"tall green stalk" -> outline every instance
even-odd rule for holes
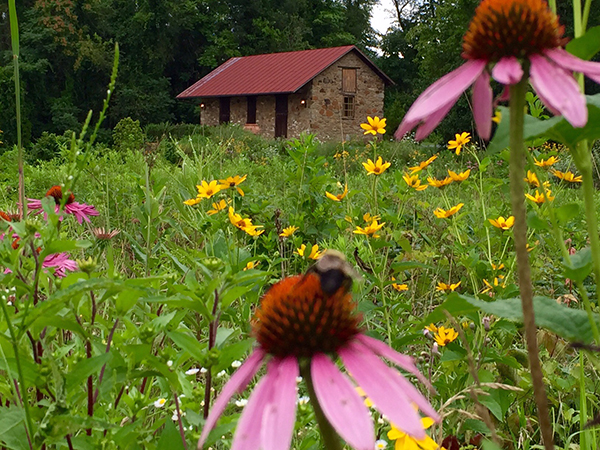
[[[510,161],[509,172],[511,205],[515,221],[513,229],[516,254],[518,277],[522,306],[527,347],[535,399],[538,412],[539,423],[545,449],[550,450],[554,448],[552,427],[549,416],[549,412],[542,370],[539,358],[533,302],[533,291],[529,261],[529,257],[526,246],[527,240],[526,210],[524,196],[525,191],[523,177],[525,169],[525,150],[523,132],[524,120],[525,97],[527,89],[528,77],[524,76],[520,82],[510,87]]]
[[[9,15],[10,21],[11,41],[13,56],[15,95],[16,122],[17,134],[18,162],[18,185],[19,207],[19,214],[22,221],[25,216],[25,201],[24,174],[22,137],[21,122],[20,85],[19,62],[19,31],[15,0],[9,0]]]

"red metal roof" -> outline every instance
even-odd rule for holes
[[[324,70],[348,53],[354,51],[388,84],[394,84],[391,80],[354,46],[349,46],[277,53],[231,58],[177,96],[177,98],[236,96],[285,93],[294,93]]]

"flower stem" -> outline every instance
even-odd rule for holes
[[[513,229],[516,254],[518,277],[523,313],[526,340],[535,400],[537,406],[539,423],[545,449],[550,450],[554,449],[552,427],[550,420],[546,393],[541,366],[539,358],[533,302],[533,291],[528,253],[526,248],[527,240],[526,210],[524,196],[524,186],[523,175],[525,168],[525,151],[523,135],[525,99],[528,77],[524,76],[520,82],[510,87],[510,162],[509,171],[511,204],[515,221]]]
[[[306,359],[300,363],[300,372],[306,384],[309,396],[315,415],[323,442],[323,447],[327,450],[342,450],[341,442],[334,429],[325,416],[317,398],[312,380],[310,368],[310,359]]]

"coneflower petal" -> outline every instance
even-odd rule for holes
[[[261,437],[261,426],[265,412],[269,404],[272,403],[277,383],[279,373],[277,360],[272,360],[268,362],[266,375],[261,379],[252,392],[237,424],[232,445],[231,450],[258,450],[262,448]]]
[[[445,75],[426,89],[417,99],[413,104],[405,116],[401,125],[396,133],[396,137],[401,137],[411,128],[405,130],[406,125],[412,123],[413,125],[425,119],[433,113],[455,103],[460,96],[469,86],[473,84],[486,67],[486,61],[482,60],[470,60],[457,69]],[[402,129],[406,131],[399,136]]]
[[[600,63],[583,60],[569,53],[565,50],[561,48],[545,50],[544,54],[555,63],[564,69],[570,71],[581,72],[598,83],[600,83]]]
[[[234,393],[243,391],[262,365],[265,353],[262,349],[257,348],[232,376],[222,389],[221,393],[216,400],[205,423],[203,431],[198,444],[198,448],[201,449],[209,433],[224,410]]]
[[[483,71],[474,83],[473,94],[473,114],[478,134],[483,140],[489,140],[491,133],[493,110],[492,104],[493,96],[493,92],[490,83],[490,77],[488,71]]]
[[[296,379],[299,374],[298,360],[294,357],[288,357],[282,360],[274,359],[278,372],[278,376],[276,381],[273,385],[273,390],[272,400],[267,406],[263,414],[261,429],[261,442],[263,450],[288,450],[291,446],[291,442],[295,423],[296,411],[297,384]]]
[[[422,124],[418,128],[414,138],[417,140],[421,140],[425,138],[437,127],[452,108],[460,95],[459,95],[454,102],[450,102],[445,106],[434,112],[424,119]],[[399,137],[395,135],[397,138]]]
[[[416,377],[431,390],[435,392],[429,381],[420,373],[414,362],[414,358],[400,353],[390,347],[381,341],[363,334],[357,334],[355,339],[367,347],[376,354],[392,362],[398,366]]]
[[[311,373],[316,394],[324,414],[343,439],[353,448],[357,450],[372,450],[375,446],[374,429],[368,410],[364,404],[363,400],[358,394],[350,381],[325,354],[316,354],[311,360]]]
[[[512,56],[510,57],[505,57],[499,60],[492,70],[492,75],[495,80],[505,85],[513,85],[519,82],[522,78],[524,73],[520,63],[516,57]]]
[[[382,361],[370,350],[359,342],[353,340],[345,347],[339,350],[338,353],[352,377],[372,401],[380,412],[386,415],[390,421],[411,436],[417,439],[423,439],[426,435],[419,414],[412,406],[406,394],[397,382],[394,371]]]
[[[582,127],[586,125],[588,117],[588,113],[584,94],[580,92],[578,84],[572,76],[560,67],[555,65],[542,56],[532,54],[529,58],[531,62],[530,77],[532,85],[538,94],[545,99],[551,107],[559,111],[573,127]]]

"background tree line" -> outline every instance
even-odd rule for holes
[[[391,131],[420,91],[434,80],[460,64],[461,40],[479,0],[394,0],[396,16],[394,25],[383,35],[376,35],[369,23],[371,9],[378,0],[23,0],[18,3],[21,39],[21,68],[24,141],[36,140],[44,131],[59,134],[67,130],[78,130],[90,109],[98,111],[104,98],[112,64],[115,41],[119,43],[121,56],[117,86],[105,125],[110,130],[121,118],[130,117],[145,124],[165,122],[198,122],[194,103],[175,100],[175,96],[230,57],[272,52],[355,44],[369,55],[398,84],[387,91],[386,109]],[[0,5],[0,126],[5,144],[13,144],[15,138],[13,70],[7,4]],[[467,100],[463,98],[440,130],[441,135],[470,129]],[[560,1],[562,17],[570,24],[570,5]],[[590,24],[600,24],[600,10],[591,13]]]

